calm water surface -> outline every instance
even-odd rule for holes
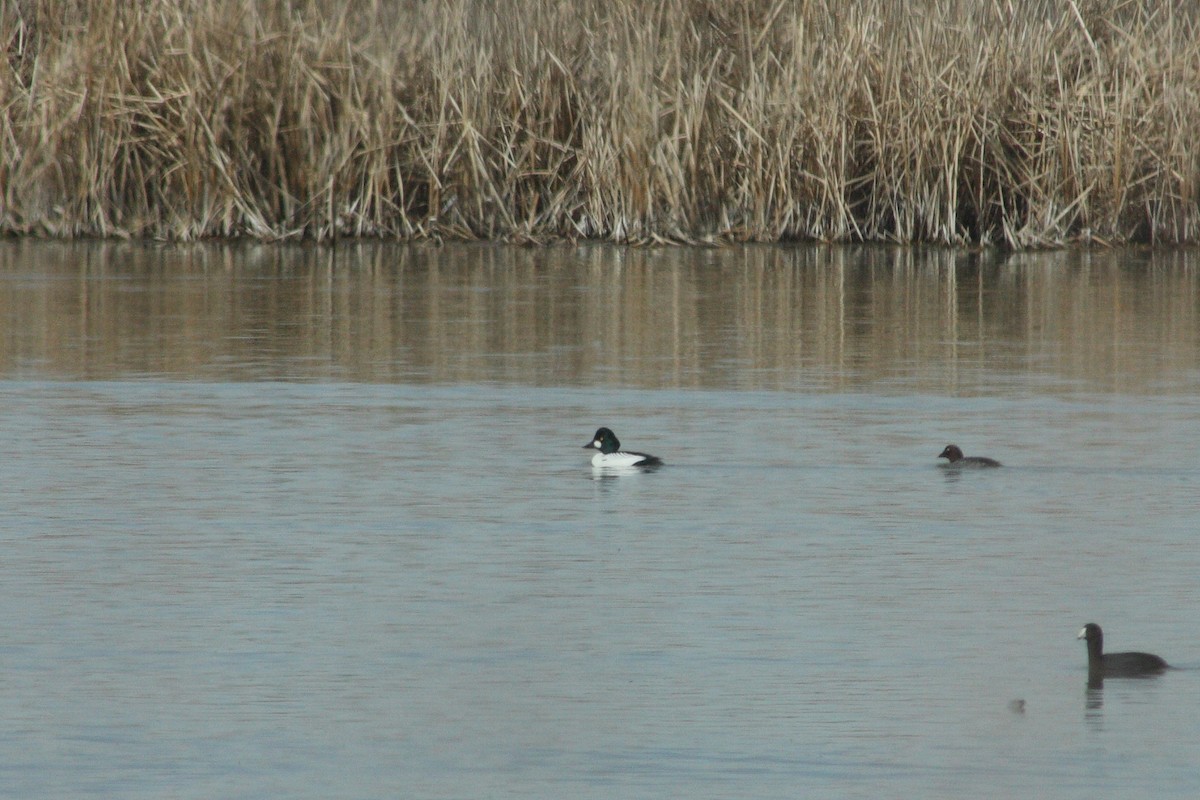
[[[1194,254],[1128,252],[1007,257],[918,250],[801,248],[685,250],[338,247],[171,247],[0,243],[0,578],[0,794],[15,797],[609,798],[668,797],[1195,797],[1200,794],[1200,499],[1200,263]],[[1085,647],[1073,637],[1087,620],[1103,624],[1109,649],[1151,650],[1184,669],[1087,690]],[[669,464],[650,474],[595,474],[582,447],[600,424]],[[934,458],[947,441],[1006,462],[1003,470],[947,471]]]

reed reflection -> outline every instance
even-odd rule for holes
[[[334,247],[33,242],[22,240],[1,244],[0,370],[4,375],[109,379],[148,375],[208,380],[282,379],[388,382],[447,382],[841,391],[884,382],[909,392],[958,393],[981,391],[979,373],[1047,376],[1065,385],[1137,393],[1200,375],[1200,283],[1195,255],[1182,252],[1075,252],[1015,255],[885,247],[755,246],[710,249],[589,246],[533,249],[463,245],[438,248],[359,243]]]

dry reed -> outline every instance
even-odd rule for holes
[[[0,0],[0,35],[6,57],[0,80],[0,232],[8,234],[125,236],[183,239],[217,236],[332,238],[350,236],[483,238],[530,242],[562,237],[639,241],[789,240],[934,242],[1032,247],[1078,242],[1194,243],[1200,236],[1200,31],[1195,3],[1118,0],[755,0],[565,0],[413,0]]]

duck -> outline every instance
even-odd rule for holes
[[[596,432],[589,443],[583,445],[584,450],[593,448],[597,450],[592,459],[592,466],[597,467],[656,467],[664,464],[660,458],[645,453],[621,450],[620,442],[612,430],[606,427],[601,427]]]
[[[1164,659],[1156,655],[1141,652],[1103,653],[1103,633],[1101,627],[1094,623],[1087,623],[1079,632],[1077,638],[1087,641],[1089,681],[1095,681],[1115,677],[1145,677],[1159,674],[1170,668]]]
[[[962,450],[957,446],[953,444],[948,444],[939,455],[938,458],[944,458],[948,459],[948,466],[977,467],[997,467],[1002,466],[1000,462],[991,458],[975,456],[969,457],[964,456]]]

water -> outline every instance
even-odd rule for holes
[[[890,249],[760,248],[708,250],[158,247],[13,243],[0,244],[0,487],[0,658],[0,794],[15,797],[730,797],[1195,796],[1200,790],[1200,644],[1196,644],[1200,299],[1194,255],[1121,252],[1010,257]],[[1109,650],[1146,649],[1183,668],[1152,680],[1113,680],[1089,692],[1080,625],[1101,622]],[[669,464],[650,474],[594,474],[581,447],[600,424]],[[1003,470],[947,471],[933,457],[949,442],[1005,462]]]

